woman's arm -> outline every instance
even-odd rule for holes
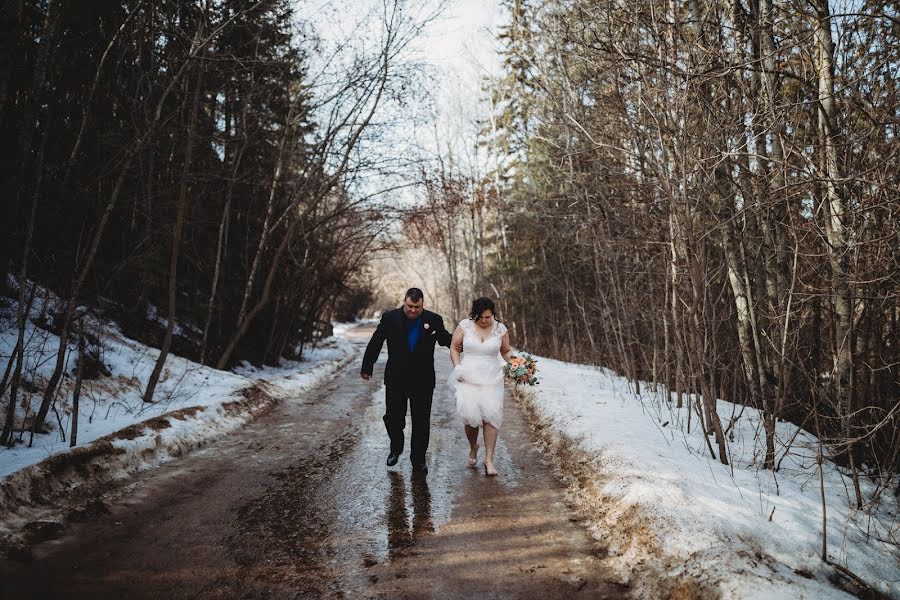
[[[511,348],[508,331],[502,336],[501,343],[500,353],[504,360],[509,364],[510,358]]]
[[[460,355],[463,351],[463,339],[464,335],[460,327],[458,325],[452,337],[450,348],[450,352],[451,360],[455,368],[460,362]]]

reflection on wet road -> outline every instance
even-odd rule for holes
[[[390,482],[389,494],[385,500],[387,508],[387,557],[392,560],[402,556],[404,551],[413,546],[415,541],[420,537],[435,532],[431,514],[431,497],[426,477],[415,475],[411,477],[411,495],[407,495],[405,477],[399,473],[393,471],[388,474]],[[408,500],[411,496],[411,516]]]
[[[451,365],[444,349],[436,354],[438,386],[434,396],[427,476],[413,475],[407,453],[393,469],[384,466],[389,444],[381,418],[384,409],[383,356],[371,381],[361,381],[356,362],[316,394],[285,403],[239,432],[105,493],[110,514],[70,528],[65,538],[36,547],[32,564],[0,564],[5,590],[19,597],[242,598],[368,597],[391,598],[523,597],[620,597],[621,590],[605,582],[594,543],[564,505],[562,490],[531,443],[524,418],[508,399],[495,464],[501,476],[492,479],[466,465],[468,447],[445,382]],[[362,347],[372,330],[356,330],[349,335]]]

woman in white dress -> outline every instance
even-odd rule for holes
[[[469,466],[476,467],[479,447],[478,438],[479,428],[483,429],[485,450],[484,463],[485,473],[492,476],[497,474],[493,462],[498,430],[502,423],[504,391],[503,376],[503,365],[509,361],[510,343],[507,328],[495,318],[495,305],[490,298],[478,298],[473,303],[469,318],[460,322],[453,335],[450,352],[454,367],[450,381],[455,390],[458,414],[464,423],[466,435],[470,445]]]

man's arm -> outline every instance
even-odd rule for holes
[[[387,331],[386,318],[387,314],[382,316],[380,322],[370,340],[365,351],[361,371],[361,377],[364,379],[369,379],[373,372],[373,367],[380,353],[386,338]]]
[[[436,329],[437,335],[437,340],[439,345],[450,348],[452,341],[452,334],[446,330],[444,326],[442,317],[437,314],[437,321],[438,321]]]

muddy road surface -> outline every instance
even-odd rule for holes
[[[35,545],[31,562],[0,562],[0,596],[11,598],[434,598],[622,598],[626,592],[612,583],[596,555],[602,552],[564,502],[563,489],[531,441],[525,418],[508,398],[497,451],[498,477],[485,477],[480,460],[477,469],[467,467],[468,446],[445,383],[451,365],[445,349],[436,354],[438,386],[434,398],[427,475],[413,475],[407,453],[392,469],[384,466],[389,444],[381,419],[383,413],[382,356],[370,383],[359,378],[357,360],[316,393],[279,404],[273,411],[226,438],[102,492],[102,510],[65,530],[62,537]],[[372,331],[360,328],[348,334],[362,348]]]

